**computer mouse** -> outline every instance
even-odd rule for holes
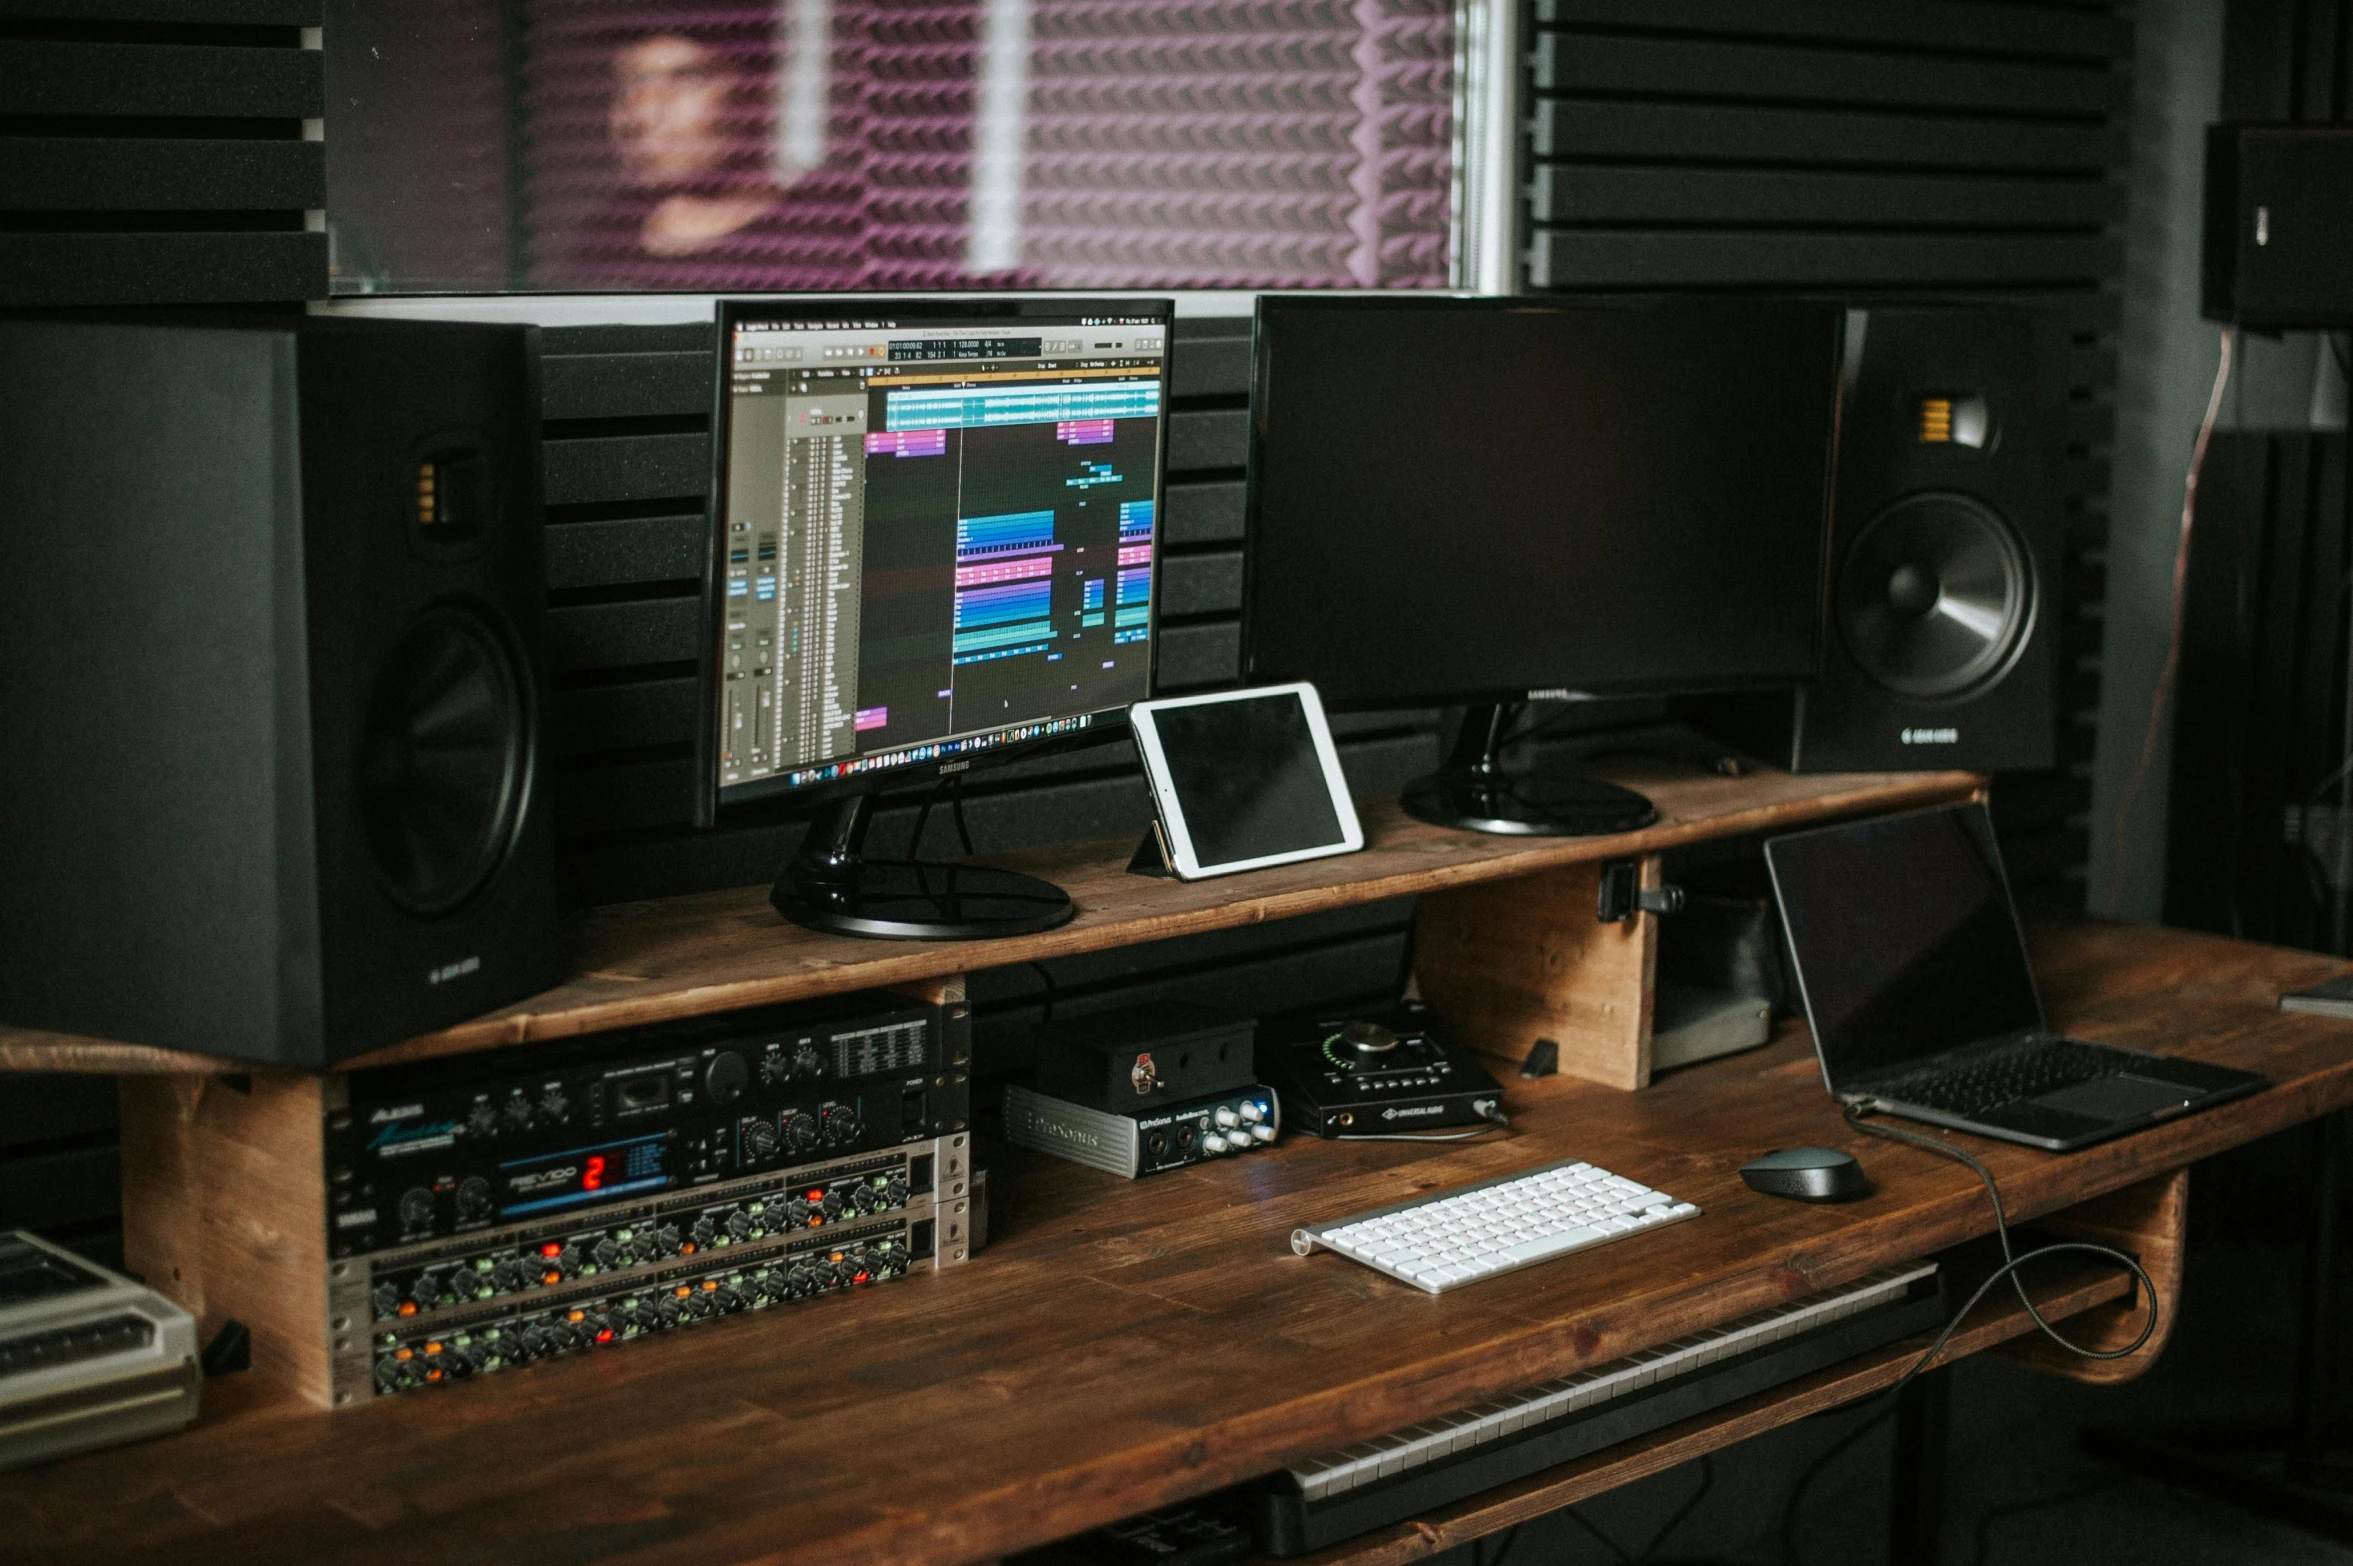
[[[1872,1187],[1860,1163],[1850,1153],[1822,1147],[1804,1147],[1771,1152],[1741,1167],[1740,1174],[1749,1187],[1763,1194],[1812,1202],[1851,1201],[1869,1194]]]

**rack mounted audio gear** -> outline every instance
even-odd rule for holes
[[[329,1265],[330,1309],[336,1330],[334,1381],[337,1402],[409,1390],[611,1345],[715,1318],[948,1266],[969,1257],[969,1136],[962,1133],[893,1150],[740,1180],[659,1200],[610,1204],[563,1223],[519,1225],[459,1242],[436,1242]]]
[[[250,1327],[254,1368],[320,1404],[338,1407],[737,1311],[957,1263],[970,1254],[969,1015],[959,978],[842,999],[787,1005],[341,1074],[126,1078],[122,1088],[126,1263],[192,1308],[201,1339],[232,1318]],[[233,1223],[214,1210],[229,1192],[238,1204]]]

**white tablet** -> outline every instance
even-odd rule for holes
[[[1356,851],[1364,841],[1319,698],[1312,684],[1302,683],[1141,702],[1129,711],[1175,874],[1190,880]]]

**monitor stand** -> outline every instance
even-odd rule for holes
[[[813,822],[801,849],[774,882],[770,902],[790,922],[825,932],[886,939],[970,940],[1034,933],[1059,926],[1074,917],[1075,907],[1067,893],[1050,882],[1016,872],[966,863],[933,863],[911,860],[868,860],[861,850],[873,809],[873,794],[861,793],[832,802]]]
[[[1413,817],[1438,825],[1501,835],[1603,835],[1639,829],[1658,820],[1656,809],[1644,795],[1615,784],[1571,772],[1507,771],[1498,757],[1505,730],[1519,708],[1514,704],[1473,706],[1468,711],[1453,754],[1437,772],[1408,784],[1402,794],[1402,807]]]

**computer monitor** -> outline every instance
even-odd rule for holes
[[[1591,778],[1506,768],[1500,751],[1515,704],[1532,699],[1713,691],[1802,681],[1816,670],[1843,313],[1833,305],[1777,300],[1364,299],[1263,296],[1257,306],[1245,576],[1244,665],[1251,679],[1308,679],[1337,708],[1472,704],[1453,759],[1405,791],[1405,808],[1428,821],[1497,832],[1557,834],[1630,830],[1656,817],[1643,796]]]
[[[862,845],[875,793],[950,776],[1039,747],[1124,733],[1128,705],[1151,694],[1173,303],[1165,300],[944,300],[724,301],[718,306],[719,400],[714,419],[717,513],[706,577],[700,820],[755,802],[804,797],[829,807],[778,881],[773,900],[788,919],[817,928],[874,936],[961,938],[1047,929],[1071,917],[1068,895],[1039,879],[967,864],[867,860]]]

